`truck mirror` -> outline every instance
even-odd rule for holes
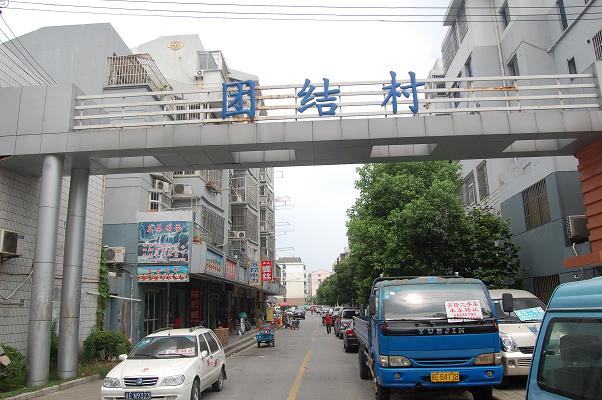
[[[503,293],[502,296],[502,301],[503,311],[507,313],[510,313],[514,311],[514,302],[513,295],[510,293]]]
[[[373,316],[376,312],[376,299],[375,295],[371,295],[369,301],[369,312],[370,316]]]

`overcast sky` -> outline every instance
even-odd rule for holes
[[[45,26],[110,22],[130,47],[147,42],[159,36],[182,34],[198,34],[206,50],[222,50],[228,65],[232,68],[257,75],[262,84],[302,83],[305,78],[320,81],[324,77],[336,81],[356,81],[389,79],[389,71],[394,69],[401,77],[411,70],[416,72],[418,78],[425,77],[439,55],[445,28],[439,23],[334,22],[196,19],[73,14],[15,10],[19,7],[62,9],[54,6],[37,6],[11,0],[8,9],[4,9],[2,15],[16,34],[20,35]],[[347,244],[345,224],[347,210],[353,203],[357,194],[353,186],[356,166],[342,165],[338,166],[281,168],[275,183],[277,197],[289,196],[292,208],[277,210],[276,221],[291,224],[277,227],[292,230],[277,237],[277,248],[294,247],[294,250],[279,250],[278,256],[300,256],[310,269],[329,268]],[[348,6],[446,6],[449,0],[310,0],[306,1],[268,0],[236,0],[241,4],[310,4]],[[57,0],[47,3],[184,10],[225,11],[245,12],[258,9],[220,6],[163,4],[150,5],[140,1],[127,4],[112,1],[70,0]],[[404,14],[421,12],[417,10],[394,10],[380,9],[351,11],[346,9],[265,8],[258,10],[265,12],[276,10],[286,13],[300,13],[319,12],[325,13]],[[227,0],[205,0],[212,3],[225,3]],[[441,15],[443,10],[428,11]],[[74,7],[62,10],[83,10]],[[28,0],[40,3],[44,0]],[[191,3],[195,0],[182,0]]]

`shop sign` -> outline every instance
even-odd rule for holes
[[[236,262],[229,259],[226,259],[225,274],[225,278],[232,281],[236,281],[238,273],[237,275],[238,270]]]
[[[249,269],[249,285],[252,286],[261,286],[259,266],[257,262],[253,262],[250,268]]]
[[[140,222],[138,225],[138,264],[163,263],[189,263],[190,222],[186,221],[161,221],[159,222]]]
[[[238,278],[239,282],[244,283],[246,284],[247,282],[247,268],[246,268],[241,265],[239,265],[238,270]]]
[[[261,265],[262,281],[267,282],[268,282],[272,281],[273,277],[272,268],[272,261],[270,260],[263,260],[262,262],[261,260]]]
[[[224,258],[222,255],[208,249],[207,251],[205,272],[212,275],[223,276],[224,266]]]
[[[137,278],[138,282],[151,282],[155,283],[164,282],[189,282],[189,272],[187,264],[180,266],[141,266],[137,267]]]
[[[200,311],[201,294],[200,289],[191,289],[190,294],[190,322],[191,326],[196,326],[200,325],[201,319],[201,309]]]

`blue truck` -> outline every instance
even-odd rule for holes
[[[355,333],[359,342],[359,366],[361,379],[374,379],[377,400],[389,400],[392,390],[465,389],[471,392],[475,400],[491,400],[493,386],[501,383],[504,369],[501,365],[500,338],[493,304],[485,286],[480,280],[455,277],[416,277],[386,278],[376,278],[372,286],[368,315],[354,318]]]
[[[602,276],[588,280],[563,284],[555,289],[547,308],[536,343],[527,388],[527,400],[567,400],[571,399],[588,400],[598,400],[602,398]]]

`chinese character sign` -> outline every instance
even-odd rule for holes
[[[249,269],[249,285],[252,286],[261,286],[259,266],[256,262],[254,262]]]
[[[195,288],[190,290],[190,312],[189,316],[190,320],[190,326],[196,326],[200,325],[201,319],[201,294],[200,289]]]
[[[189,221],[160,221],[156,222],[142,222],[138,224],[138,263],[142,264],[159,263],[188,263],[189,259],[190,225]]]
[[[250,80],[249,81],[226,83],[222,84],[223,99],[221,117],[224,119],[234,116],[242,115],[246,114],[251,119],[255,117],[256,108],[255,89],[255,82]]]
[[[482,320],[483,316],[480,301],[478,300],[469,300],[465,301],[455,301],[445,302],[445,306],[448,320],[448,322],[461,322],[465,320]]]
[[[297,94],[297,96],[302,98],[301,105],[297,110],[301,113],[312,107],[316,107],[318,111],[319,116],[328,115],[335,115],[335,112],[338,106],[335,102],[338,98],[334,96],[340,93],[340,89],[329,89],[329,79],[323,78],[323,91],[319,92],[314,92],[316,88],[310,81],[309,79],[306,79],[302,88]]]
[[[149,283],[170,282],[189,282],[189,274],[187,264],[182,266],[151,266],[137,267],[137,280],[142,283],[149,282]]]
[[[542,321],[544,316],[545,312],[541,307],[536,307],[532,308],[517,310],[513,311],[519,319],[524,322]]]
[[[392,105],[393,113],[396,114],[398,110],[397,105],[397,98],[403,96],[409,99],[410,95],[409,89],[411,92],[412,100],[413,104],[409,106],[410,110],[415,114],[419,111],[418,102],[417,87],[426,85],[424,82],[416,82],[415,72],[409,71],[410,81],[410,85],[401,85],[396,79],[396,74],[394,71],[390,71],[391,79],[390,85],[383,86],[383,90],[388,92],[380,106],[385,106],[390,102]]]
[[[270,260],[265,260],[261,261],[261,267],[262,281],[265,282],[272,281],[273,277],[272,270],[272,261]]]
[[[222,276],[224,268],[224,257],[220,254],[207,249],[206,258],[206,265],[205,272],[213,275]]]
[[[238,270],[237,264],[236,262],[229,259],[226,259],[225,274],[225,278],[232,281],[236,281],[237,280]]]

